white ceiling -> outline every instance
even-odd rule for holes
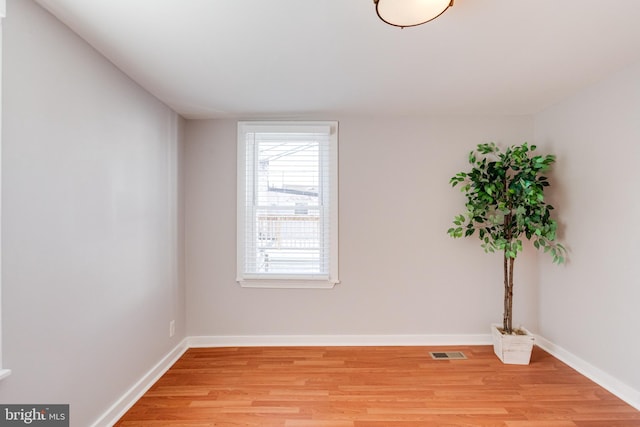
[[[372,0],[36,0],[141,85],[186,118],[241,117],[286,117],[321,114],[411,115],[422,114],[533,114],[640,58],[640,0],[455,0],[455,6],[436,20],[421,26],[401,29],[385,24],[377,18]]]

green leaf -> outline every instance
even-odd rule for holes
[[[551,216],[552,206],[546,204],[543,190],[551,185],[548,178],[542,174],[556,160],[554,155],[534,155],[537,146],[526,143],[509,146],[502,150],[493,142],[477,144],[476,150],[469,152],[470,169],[455,175],[450,181],[452,187],[458,185],[466,200],[466,214],[454,218],[454,227],[448,231],[452,237],[472,236],[477,228],[481,245],[486,252],[500,251],[513,259],[524,247],[524,238],[531,241],[536,250],[542,248],[551,255],[553,261],[557,263],[564,262],[566,252],[563,247],[555,242],[557,228],[557,224]]]

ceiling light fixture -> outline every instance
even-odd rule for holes
[[[376,13],[381,20],[388,24],[402,28],[420,25],[430,21],[436,18],[445,12],[449,7],[453,6],[454,0],[373,0],[376,8]]]

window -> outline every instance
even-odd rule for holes
[[[238,237],[237,280],[244,287],[303,288],[332,288],[338,281],[338,267],[337,122],[238,122]]]

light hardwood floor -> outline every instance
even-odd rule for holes
[[[457,426],[552,427],[623,427],[640,426],[640,412],[537,347],[528,366],[503,365],[494,355],[490,346],[457,346],[453,347],[282,347],[190,349],[130,410],[116,425],[120,427],[145,426],[192,426],[372,427]],[[469,359],[452,361],[432,360],[428,351],[449,351],[462,350]]]

